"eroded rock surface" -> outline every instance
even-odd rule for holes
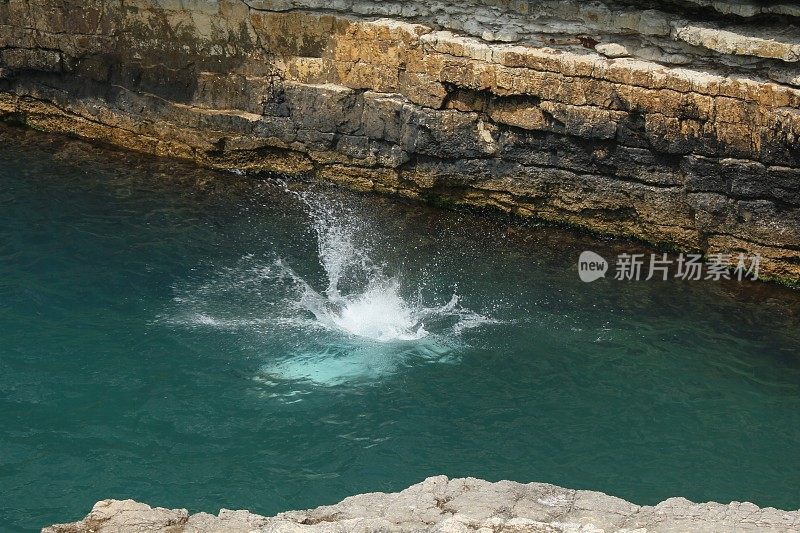
[[[596,533],[618,531],[645,533],[674,531],[713,532],[731,531],[788,532],[800,529],[800,511],[789,512],[737,502],[726,505],[715,503],[696,504],[682,498],[671,498],[655,506],[639,506],[599,492],[566,489],[543,483],[522,484],[508,481],[493,483],[473,478],[453,479],[437,475],[397,493],[368,493],[347,498],[338,504],[305,511],[286,512],[273,517],[264,517],[245,511],[221,510],[217,516],[201,513],[191,515],[184,509],[172,510],[156,508],[129,500],[104,500],[97,503],[89,515],[80,522],[46,527],[42,533],[102,533],[163,531],[172,533],[249,532],[322,532],[350,533],[393,532],[487,533],[520,532],[543,533],[576,532]]]
[[[397,0],[0,0],[0,116],[44,130],[69,133],[159,155],[189,159],[211,167],[312,176],[363,189],[454,204],[488,207],[704,253],[761,254],[763,275],[800,282],[800,11],[791,3],[740,0],[564,0]]]

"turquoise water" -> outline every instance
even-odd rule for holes
[[[101,498],[131,498],[157,505],[215,512],[221,507],[250,509],[263,514],[330,503],[360,491],[395,491],[433,474],[550,482],[574,488],[596,489],[647,505],[680,494],[696,501],[746,500],[787,509],[800,508],[800,293],[759,283],[578,281],[575,263],[581,250],[593,250],[607,257],[640,245],[581,236],[570,232],[346,193],[330,187],[257,181],[15,130],[0,130],[0,522],[15,532],[80,518]]]

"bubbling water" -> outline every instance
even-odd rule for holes
[[[358,231],[361,219],[345,207],[321,195],[298,194],[309,210],[317,238],[319,261],[325,273],[328,283],[323,293],[317,291],[281,260],[277,264],[301,288],[300,306],[313,314],[319,323],[329,329],[379,342],[414,341],[430,335],[424,324],[428,321],[436,322],[449,317],[454,319],[450,333],[456,334],[468,327],[473,327],[491,320],[459,305],[459,298],[455,293],[444,305],[432,307],[424,305],[420,296],[413,298],[401,295],[402,282],[399,276],[391,277],[385,275],[383,268],[371,260],[368,246],[362,242],[357,246]],[[347,285],[351,290],[344,290],[341,285]]]
[[[319,290],[284,259],[278,258],[266,263],[254,256],[247,256],[236,267],[223,269],[218,277],[199,286],[186,288],[176,299],[187,311],[171,321],[194,327],[225,329],[254,334],[256,338],[267,339],[270,352],[277,345],[291,348],[273,356],[263,367],[261,378],[299,380],[331,385],[358,380],[370,380],[389,374],[415,361],[452,361],[462,332],[494,321],[461,305],[456,293],[439,305],[426,305],[419,289],[415,292],[408,292],[400,275],[386,275],[387,267],[372,260],[363,218],[351,208],[323,194],[296,193],[309,213],[317,244],[317,257],[324,279]],[[253,306],[268,312],[266,316],[253,312]]]
[[[339,299],[339,305],[328,305],[319,299],[317,294],[306,294],[304,299],[307,307],[322,324],[359,337],[364,337],[382,342],[388,342],[398,340],[407,341],[420,339],[428,334],[424,327],[423,318],[420,312],[409,304],[399,293],[398,283],[393,280],[386,282],[373,283],[363,293]]]

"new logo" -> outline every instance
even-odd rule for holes
[[[580,279],[584,282],[592,282],[604,276],[608,269],[608,263],[603,257],[596,253],[591,251],[585,251],[580,254],[578,262],[578,271]]]

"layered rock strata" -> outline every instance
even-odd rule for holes
[[[800,10],[791,3],[723,0],[620,0],[599,2],[531,0],[414,0],[1,0],[0,5],[0,116],[35,128],[78,135],[150,153],[194,160],[210,167],[317,177],[357,188],[458,205],[483,206],[686,250],[762,255],[762,276],[800,281],[800,143]]]
[[[555,533],[566,532],[597,533],[619,531],[642,533],[664,531],[718,532],[723,531],[789,532],[800,529],[800,511],[782,511],[771,508],[761,508],[749,503],[733,503],[726,505],[715,503],[696,504],[682,498],[671,498],[655,506],[639,506],[599,492],[566,489],[543,483],[522,484],[508,481],[494,483],[472,478],[449,480],[445,475],[429,478],[398,493],[370,493],[350,497],[337,504],[306,511],[285,512],[269,518],[242,511],[221,510],[217,516],[205,513],[190,514],[184,509],[155,508],[129,500],[106,500],[98,502],[86,518],[78,522],[47,527],[42,533],[111,533],[126,532],[217,533],[299,532],[356,533],[388,532],[491,533]]]

